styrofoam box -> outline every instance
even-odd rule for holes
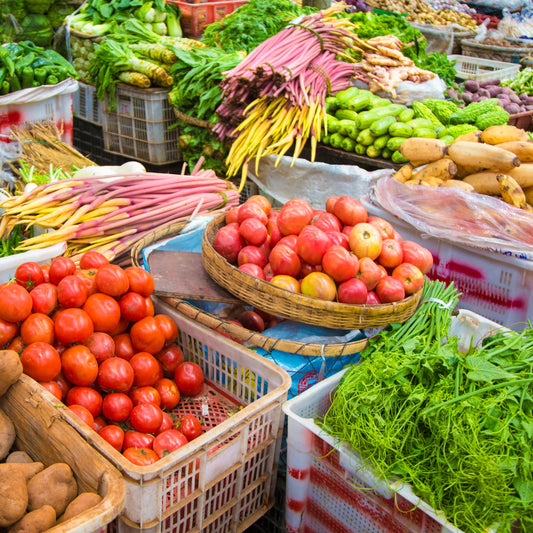
[[[201,366],[210,388],[189,401],[190,409],[200,409],[205,425],[230,403],[232,411],[200,436],[151,465],[142,467],[133,464],[62,405],[57,410],[93,446],[109,460],[124,476],[127,494],[124,514],[108,527],[110,532],[135,533],[141,530],[147,533],[181,533],[242,531],[268,511],[273,505],[284,418],[281,405],[286,400],[291,381],[287,372],[239,344],[190,319],[161,300],[154,297],[155,312],[171,316],[179,329],[178,344],[184,354],[185,360],[194,361]]]
[[[533,317],[533,261],[476,249],[456,244],[424,234],[410,224],[362,198],[363,204],[370,215],[382,217],[391,223],[400,233],[403,239],[415,241],[427,248],[433,254],[434,264],[427,278],[441,280],[447,283],[452,282],[461,294],[459,298],[460,306],[475,312],[509,328],[520,331],[524,328],[526,321]]]
[[[284,403],[283,408],[288,417],[287,475],[285,520],[287,533],[349,533],[357,532],[380,533],[462,533],[457,528],[447,521],[443,514],[437,512],[415,495],[409,486],[399,481],[388,483],[375,477],[369,469],[363,466],[359,456],[347,443],[340,443],[321,429],[313,420],[325,414],[330,405],[330,396],[346,371],[346,369],[312,386],[301,394]],[[460,337],[460,348],[467,351],[471,339],[475,343],[495,331],[503,329],[499,325],[467,310],[460,310],[458,316],[452,318],[451,334]]]

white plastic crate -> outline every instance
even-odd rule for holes
[[[346,443],[340,443],[322,430],[313,420],[325,414],[331,403],[330,397],[346,370],[333,375],[284,403],[283,408],[288,417],[287,479],[285,524],[287,533],[350,533],[357,532],[380,533],[462,533],[458,529],[414,494],[409,486],[397,481],[390,483],[377,479],[372,472],[363,466],[357,453]],[[499,325],[467,310],[460,310],[459,315],[453,318],[451,332],[462,340],[461,348],[467,350],[471,338],[476,343],[495,330],[502,329]]]
[[[456,63],[454,67],[457,73],[457,78],[472,80],[480,82],[481,81],[500,79],[502,80],[513,79],[520,70],[520,64],[510,63],[461,55],[449,55],[448,58],[451,61],[455,59]]]
[[[79,91],[73,94],[73,115],[96,125],[102,125],[102,117],[101,104],[96,95],[96,88],[92,85],[81,82],[78,82],[79,86]]]
[[[424,234],[410,224],[363,199],[362,202],[370,215],[379,216],[389,221],[400,233],[403,239],[417,242],[427,248],[433,254],[434,264],[427,276],[433,280],[438,279],[448,283],[452,282],[461,294],[459,300],[461,307],[475,312],[497,323],[518,331],[522,330],[527,320],[533,318],[533,261],[518,258],[462,246]]]
[[[136,160],[157,165],[173,163],[181,160],[181,153],[178,143],[179,132],[174,114],[168,100],[168,89],[152,88],[145,89],[132,87],[125,84],[118,84],[116,90],[117,110],[112,112],[109,108],[109,101],[107,97],[102,103],[102,111],[104,146],[106,151],[134,158]]]
[[[73,138],[73,93],[78,90],[78,82],[69,78],[55,85],[49,85],[20,90],[0,97],[0,142],[9,142],[9,133],[12,126],[20,126],[29,122],[37,122],[49,120],[55,121],[62,134],[62,140],[72,146]]]
[[[203,415],[204,426],[219,418],[220,422],[191,442],[152,465],[144,467],[135,466],[65,408],[57,407],[63,417],[82,434],[85,439],[109,460],[124,476],[127,492],[124,514],[110,526],[111,531],[125,532],[170,533],[243,531],[273,506],[284,416],[281,409],[290,385],[290,377],[284,370],[240,345],[188,318],[160,300],[154,299],[156,313],[165,313],[173,318],[179,329],[178,343],[187,360],[194,361],[202,367],[208,386],[200,401],[188,402],[194,414]]]

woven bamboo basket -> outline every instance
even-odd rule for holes
[[[186,316],[212,329],[239,341],[244,344],[256,346],[269,352],[277,350],[297,355],[334,357],[354,354],[359,352],[367,346],[369,340],[365,339],[344,343],[333,343],[329,344],[307,343],[277,338],[262,334],[232,323],[225,319],[200,309],[187,301],[179,298],[165,297],[159,297],[164,301]],[[133,247],[131,251],[131,261],[134,266],[143,267],[142,254],[143,249],[164,239],[179,235],[180,231],[185,227],[185,221],[162,226],[139,240]]]
[[[503,47],[484,44],[470,39],[462,39],[461,44],[462,54],[464,55],[512,63],[520,63],[521,60],[532,53],[533,49],[532,47]]]
[[[229,263],[214,250],[212,243],[218,229],[225,224],[225,217],[219,216],[210,222],[204,231],[202,243],[202,260],[205,269],[212,279],[229,292],[249,305],[254,305],[266,312],[285,318],[312,325],[343,329],[359,329],[383,327],[393,323],[402,323],[414,313],[422,294],[422,289],[401,301],[386,304],[366,305],[345,304],[318,299],[286,290],[241,271]]]

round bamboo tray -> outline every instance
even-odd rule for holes
[[[209,223],[204,232],[202,242],[202,260],[205,269],[212,279],[229,292],[243,301],[273,315],[308,324],[341,329],[359,329],[383,327],[393,323],[402,323],[414,313],[422,294],[422,289],[401,301],[392,303],[371,305],[353,305],[327,301],[288,291],[241,271],[229,263],[214,250],[212,243],[218,229],[225,224],[225,216],[218,216]]]
[[[312,356],[337,357],[359,353],[368,345],[368,340],[364,339],[343,343],[322,344],[301,342],[277,338],[262,334],[232,323],[222,318],[200,309],[187,301],[177,298],[159,297],[164,301],[189,318],[221,333],[228,335],[242,343],[255,346],[269,352],[277,350],[297,355]],[[131,261],[134,266],[143,267],[142,256],[143,249],[148,246],[167,238],[178,235],[185,226],[185,221],[162,226],[139,240],[131,249]]]

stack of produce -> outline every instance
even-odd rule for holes
[[[518,72],[518,74],[512,79],[506,80],[502,80],[500,84],[501,86],[506,87],[513,90],[517,94],[522,95],[533,96],[533,68],[527,67]]]
[[[410,162],[394,174],[394,178],[411,185],[459,186],[470,191],[500,197],[506,202],[515,207],[531,211],[533,203],[533,143],[525,131],[509,125],[487,127],[483,132],[477,131],[461,136],[447,146],[441,139],[427,139],[409,138],[400,146],[399,151]]]
[[[25,41],[17,43],[8,43],[0,47],[0,94],[4,95],[18,90],[36,87],[43,85],[54,85],[68,78],[77,78],[77,72],[67,60],[53,50],[37,46],[30,41]]]
[[[179,408],[181,402],[200,393],[205,382],[201,366],[184,360],[184,354],[176,342],[179,332],[176,324],[168,315],[155,314],[151,296],[154,289],[154,279],[146,270],[134,266],[125,268],[109,263],[101,254],[92,251],[82,255],[78,265],[68,257],[57,257],[49,264],[41,266],[34,262],[23,262],[16,270],[14,279],[0,287],[0,324],[3,332],[2,344],[17,357],[24,373],[40,383],[90,427],[135,465],[152,464],[202,434],[204,430],[199,419],[192,414],[184,414],[174,422],[170,413]],[[48,492],[41,489],[41,498]]]

